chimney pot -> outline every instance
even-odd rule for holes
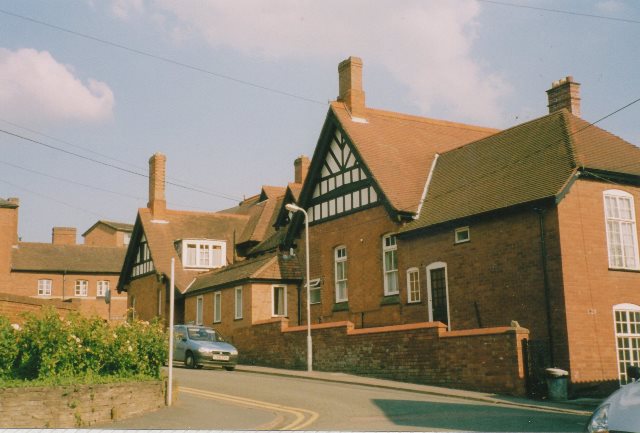
[[[52,244],[57,245],[76,245],[76,228],[72,227],[52,227]]]
[[[151,211],[154,217],[161,217],[166,209],[165,188],[166,158],[164,154],[157,152],[149,160],[149,200],[147,206]]]
[[[575,82],[572,76],[566,76],[565,78],[552,82],[551,89],[547,90],[549,114],[562,109],[566,109],[573,114],[577,116],[581,116],[580,95],[580,83]]]
[[[339,77],[339,94],[336,101],[344,102],[353,117],[364,119],[366,117],[365,108],[365,95],[362,84],[362,59],[352,56],[340,63],[338,67]]]
[[[310,161],[308,157],[304,155],[299,156],[294,162],[295,179],[295,183],[301,184],[305,181],[308,171],[310,165]]]

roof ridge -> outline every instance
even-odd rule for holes
[[[368,113],[378,117],[385,117],[416,122],[417,123],[449,127],[479,131],[493,131],[498,132],[502,130],[496,128],[474,125],[427,117],[391,111],[368,107],[366,107],[367,114]],[[347,111],[339,102],[333,101],[330,106]]]

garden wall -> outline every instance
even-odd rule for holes
[[[366,376],[488,392],[523,396],[526,392],[524,366],[522,351],[522,341],[528,338],[529,333],[527,329],[505,327],[455,331],[447,331],[445,325],[438,322],[355,329],[352,322],[335,322],[324,324],[312,325],[313,353],[313,369],[320,371],[336,371]],[[242,363],[293,369],[306,369],[306,326],[288,327],[286,319],[261,323],[234,333],[233,343],[238,347]]]
[[[25,320],[20,315],[25,312],[30,312],[37,313],[45,307],[54,307],[62,317],[72,311],[77,311],[77,305],[59,300],[54,300],[40,299],[3,293],[0,293],[0,315],[8,318],[11,323],[21,323]]]
[[[147,412],[157,410],[165,405],[164,381],[150,381],[110,384],[60,386],[54,387],[12,388],[0,389],[0,428],[68,428],[89,426],[127,418]]]

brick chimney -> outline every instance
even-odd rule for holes
[[[580,88],[580,84],[574,81],[572,76],[567,76],[567,77],[552,83],[551,89],[547,90],[549,114],[564,108],[565,108],[573,114],[577,116],[581,116],[580,107],[580,100],[581,100],[579,92]]]
[[[9,198],[6,200],[0,199],[0,292],[7,292],[11,285],[10,277],[13,247],[18,244],[18,216],[19,200],[16,198]]]
[[[306,178],[310,164],[310,159],[306,156],[302,155],[294,161],[295,177],[295,183],[303,184]]]
[[[161,153],[155,153],[149,160],[149,200],[147,206],[151,211],[154,217],[161,217],[164,213],[166,209],[165,186],[166,156]]]
[[[76,228],[70,227],[52,227],[52,244],[57,245],[76,245]]]
[[[366,119],[365,104],[365,94],[362,88],[362,59],[352,56],[340,63],[338,67],[339,77],[339,94],[336,101],[344,102],[353,117],[362,119]]]

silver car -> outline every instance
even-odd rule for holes
[[[184,362],[186,368],[201,368],[206,365],[209,366],[220,366],[227,370],[234,370],[237,363],[238,353],[237,349],[229,343],[215,330],[208,327],[196,325],[174,325],[174,361]]]
[[[640,368],[636,366],[632,366],[627,369],[628,377],[633,381],[623,386],[608,397],[594,412],[587,425],[586,432],[591,433],[630,432],[640,432]]]

